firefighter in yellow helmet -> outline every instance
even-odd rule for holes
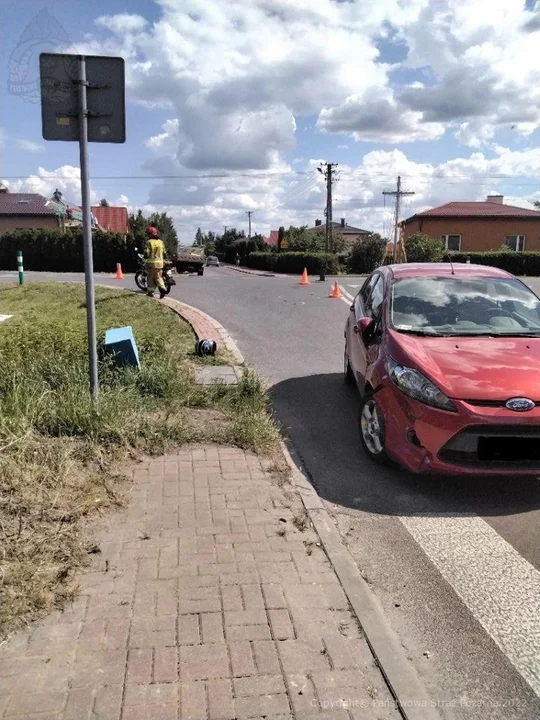
[[[146,247],[147,289],[147,295],[153,297],[156,287],[159,289],[160,299],[166,296],[166,288],[162,276],[162,272],[164,265],[165,247],[163,242],[159,237],[156,227],[149,226],[146,230],[146,236],[147,240]]]

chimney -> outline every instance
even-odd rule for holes
[[[341,218],[341,227],[344,228],[345,226],[345,218]]]
[[[504,196],[502,195],[488,195],[486,201],[492,203],[498,204],[501,205],[503,204]]]
[[[322,221],[320,219],[316,219],[315,224],[316,228],[317,227],[322,225]]]

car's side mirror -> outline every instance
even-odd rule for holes
[[[375,323],[373,319],[367,317],[363,317],[354,325],[354,331],[358,334],[360,334],[365,341],[369,340],[370,335],[375,327]]]

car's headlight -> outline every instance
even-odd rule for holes
[[[387,362],[387,368],[392,382],[404,393],[423,403],[433,407],[453,412],[457,412],[456,408],[450,399],[445,396],[432,382],[421,373],[414,369],[405,367],[399,364],[390,358]]]

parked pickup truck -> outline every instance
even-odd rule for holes
[[[204,269],[206,260],[203,248],[187,246],[179,246],[178,253],[175,258],[175,265],[178,273],[182,273],[186,272],[191,273],[196,273],[201,277],[204,273]]]

